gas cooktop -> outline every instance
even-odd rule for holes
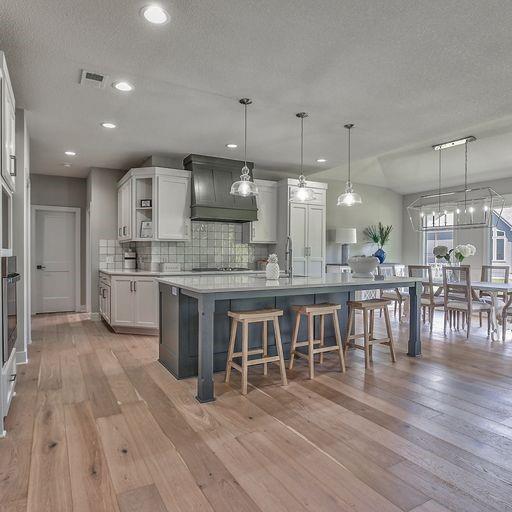
[[[211,268],[205,267],[199,267],[197,268],[193,268],[192,271],[195,272],[229,272],[233,271],[236,272],[245,271],[249,271],[250,269],[249,268],[237,267],[209,267]]]

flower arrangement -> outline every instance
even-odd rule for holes
[[[460,244],[455,247],[455,249],[449,249],[445,246],[442,245],[434,247],[433,251],[433,255],[439,260],[443,259],[450,263],[452,254],[456,260],[461,264],[465,258],[472,256],[476,254],[476,248],[471,244]]]
[[[378,245],[379,248],[381,248],[388,243],[393,227],[392,225],[385,226],[379,221],[378,226],[372,225],[365,228],[363,232],[366,237]]]

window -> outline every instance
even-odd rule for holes
[[[505,257],[505,250],[506,236],[504,231],[499,229],[493,228],[492,247],[492,262],[504,262],[506,258]]]
[[[423,232],[423,264],[430,265],[438,262],[433,254],[433,248],[439,245],[443,245],[451,249],[454,245],[454,233],[452,229],[448,229],[444,230],[431,232]],[[432,226],[433,219],[427,219],[428,225]],[[449,223],[453,222],[453,218],[447,218],[447,222]],[[447,215],[453,217],[453,213]]]

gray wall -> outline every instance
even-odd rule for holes
[[[125,173],[127,171],[98,168],[91,168],[90,172],[87,178],[87,199],[90,210],[90,245],[91,277],[91,312],[98,312],[99,256],[99,240],[104,239],[117,240],[117,183]]]
[[[384,247],[387,254],[386,260],[390,262],[402,262],[402,196],[389,189],[368,185],[354,184],[354,188],[362,197],[362,205],[350,207],[338,207],[336,203],[339,195],[344,192],[345,183],[340,181],[327,181],[328,185],[327,196],[327,263],[339,263],[341,250],[339,244],[333,244],[330,240],[333,230],[340,227],[357,228],[357,237],[358,243],[350,246],[350,255],[364,254],[368,255],[376,251],[376,246],[366,240],[363,234],[363,229],[370,225],[377,225],[379,221],[386,225],[392,224],[393,228],[389,244]]]
[[[415,232],[410,221],[407,211],[407,206],[413,202],[413,200],[424,194],[437,193],[437,189],[416,194],[403,195],[403,258],[405,264],[414,264],[420,263],[422,259],[421,250],[421,233]],[[477,247],[477,254],[465,260],[472,268],[473,278],[479,278],[481,265],[486,263],[487,255],[485,251],[488,246],[488,230],[480,228],[478,229],[466,229],[455,232],[455,244],[467,243],[471,243]],[[504,179],[494,180],[478,183],[471,183],[472,188],[483,187],[488,187],[492,188],[497,192],[505,196],[512,194],[512,178],[506,178]],[[456,187],[450,187],[442,190],[444,191],[457,190],[463,187],[462,186]]]
[[[80,260],[81,292],[80,297],[82,305],[85,305],[86,299],[86,240],[85,231],[86,221],[87,187],[85,178],[77,178],[58,176],[54,176],[35,174],[31,174],[31,205],[74,207],[80,208],[80,220],[81,224],[80,245]]]

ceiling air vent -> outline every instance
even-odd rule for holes
[[[100,88],[100,89],[104,88],[108,78],[108,76],[100,73],[88,71],[86,70],[82,70],[80,80],[80,84],[96,88]]]

